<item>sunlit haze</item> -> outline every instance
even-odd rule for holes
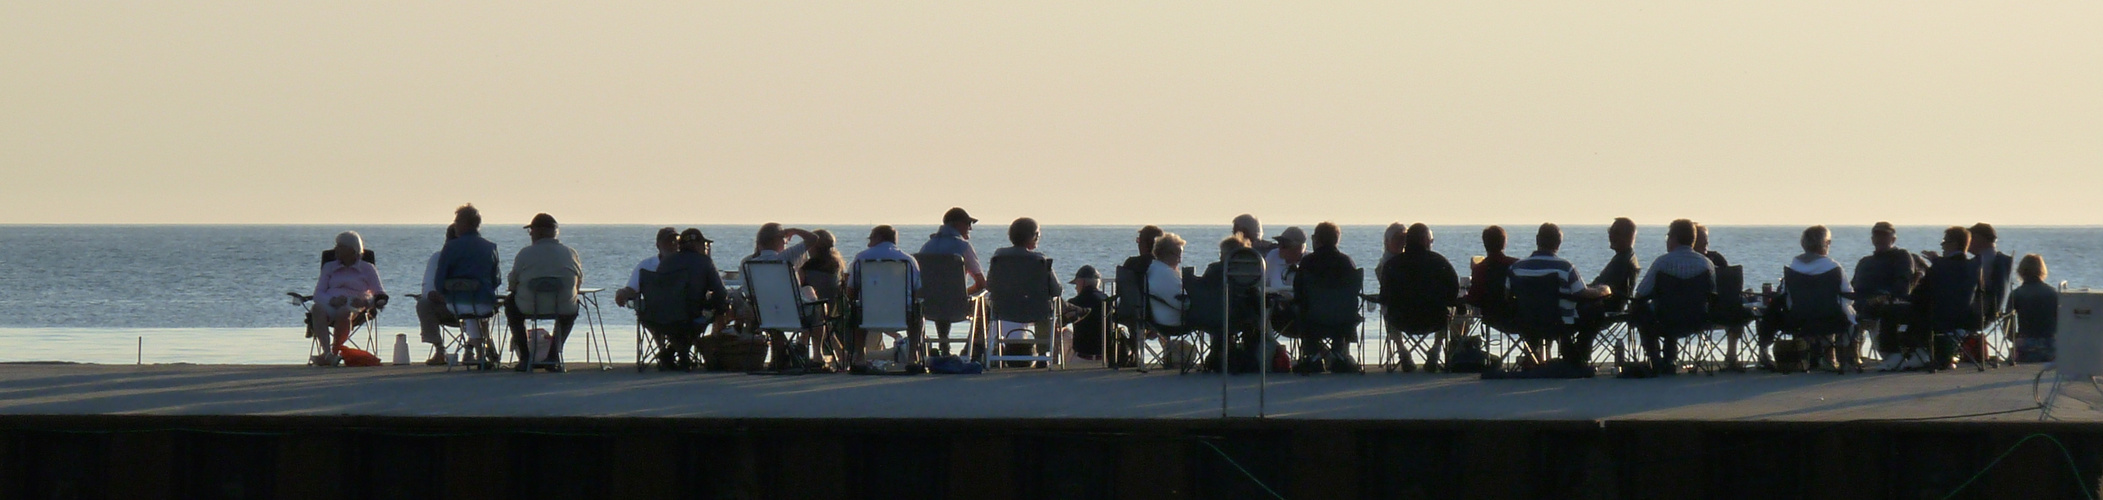
[[[1222,223],[1244,211],[1275,220],[1600,223],[1623,214],[1648,222],[1686,216],[1711,223],[2094,224],[2103,160],[2103,2],[1691,1],[1556,2],[470,2],[7,2],[0,17],[0,223],[443,223],[466,200],[506,223],[549,211],[565,222],[723,224],[768,221],[929,224],[955,204],[989,221],[1031,215],[1049,224]]]

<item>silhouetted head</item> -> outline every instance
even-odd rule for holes
[[[1482,229],[1481,238],[1485,251],[1490,255],[1501,255],[1504,253],[1508,239],[1508,235],[1502,226],[1492,225]]]
[[[1428,250],[1432,247],[1433,241],[1433,234],[1431,229],[1425,223],[1415,223],[1407,228],[1405,247],[1409,251]]]
[[[1610,248],[1618,252],[1625,252],[1633,250],[1637,234],[1637,226],[1630,218],[1622,217],[1614,220],[1609,229]]]
[[[1967,229],[1961,226],[1949,226],[1945,231],[1942,247],[1944,255],[1951,255],[1966,252],[1970,245],[1970,234]]]
[[[456,209],[455,214],[454,225],[461,234],[468,234],[477,233],[482,222],[482,217],[478,209],[469,202]]]
[[[1669,223],[1667,236],[1668,248],[1687,247],[1692,249],[1696,238],[1696,224],[1688,219],[1677,219]],[[1633,227],[1631,222],[1630,234],[1633,235]]]
[[[1039,225],[1033,218],[1024,217],[1014,220],[1008,231],[1008,236],[1011,244],[1017,247],[1032,249],[1036,247],[1040,237]]]
[[[1538,229],[1535,241],[1536,241],[1537,251],[1552,253],[1558,252],[1562,241],[1562,233],[1558,225],[1551,223],[1543,223]]]
[[[1825,255],[1829,253],[1831,242],[1831,231],[1824,225],[1815,225],[1805,229],[1801,235],[1800,244],[1806,253]]]
[[[1154,225],[1146,225],[1139,230],[1135,241],[1138,247],[1139,256],[1153,258],[1154,243],[1164,232],[1162,229]]]

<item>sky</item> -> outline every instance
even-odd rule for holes
[[[1076,0],[1060,2],[382,1],[4,2],[0,11],[0,223],[444,223],[459,203],[475,202],[492,221],[521,221],[545,211],[568,223],[935,223],[945,208],[961,205],[987,221],[1030,215],[1047,224],[1220,223],[1243,211],[1278,220],[1469,223],[1646,221],[1688,217],[1714,224],[1942,224],[2097,225],[2096,194],[2103,184],[2103,1],[1434,1],[1296,2]]]

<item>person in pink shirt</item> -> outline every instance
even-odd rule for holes
[[[360,259],[364,250],[361,235],[352,231],[346,231],[336,236],[335,260],[323,264],[313,295],[311,337],[332,333],[332,348],[326,356],[333,362],[337,352],[349,338],[353,324],[353,318],[375,307],[375,297],[385,295],[377,270],[372,264]]]

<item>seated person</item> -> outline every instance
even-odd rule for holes
[[[1879,221],[1871,228],[1871,239],[1874,249],[1873,253],[1859,260],[1850,284],[1857,294],[1857,306],[1861,323],[1874,326],[1875,344],[1884,361],[1879,369],[1884,371],[1898,370],[1903,360],[1902,346],[1919,347],[1917,339],[1903,338],[1899,335],[1901,325],[1907,322],[1912,307],[1906,299],[1912,294],[1917,274],[1914,254],[1896,246],[1895,228],[1891,223]]]
[[[1184,285],[1180,269],[1186,241],[1178,235],[1164,232],[1155,242],[1152,252],[1153,259],[1148,265],[1145,276],[1152,328],[1167,336],[1181,335],[1188,332],[1182,318],[1185,308],[1182,296]],[[1163,340],[1165,348],[1168,340],[1165,336]]]
[[[1314,287],[1341,287],[1360,273],[1351,258],[1340,251],[1340,227],[1331,222],[1322,222],[1316,226],[1313,237],[1313,251],[1299,262],[1300,272],[1293,285],[1301,290],[1293,295],[1295,303],[1303,308],[1308,306],[1309,293],[1305,291]],[[1360,369],[1358,362],[1349,355],[1350,344],[1355,341],[1356,325],[1319,325],[1311,322],[1300,327],[1310,348],[1303,348],[1302,360],[1294,371],[1307,372],[1325,367],[1332,373],[1357,373]],[[1355,295],[1350,297],[1352,309],[1356,309],[1358,299]]]
[[[420,295],[417,300],[416,309],[419,321],[421,341],[431,345],[433,350],[430,358],[426,361],[426,365],[445,365],[445,340],[442,334],[442,327],[449,325],[459,326],[459,322],[452,312],[443,306],[443,292],[437,273],[443,246],[440,251],[434,252],[428,259]],[[450,242],[458,238],[457,226],[449,225],[445,232],[445,241]]]
[[[1295,324],[1296,312],[1292,304],[1295,278],[1299,271],[1298,266],[1304,257],[1307,239],[1305,232],[1295,226],[1288,228],[1273,240],[1276,244],[1265,253],[1265,284],[1264,289],[1269,300],[1271,325],[1277,331],[1287,336],[1297,337],[1299,333]]]
[[[361,236],[352,230],[337,234],[335,241],[335,260],[323,264],[313,293],[309,337],[329,340],[329,348],[314,361],[321,365],[335,365],[340,359],[338,352],[349,339],[357,318],[379,306],[386,295],[375,267],[361,258],[364,250]]]
[[[1657,374],[1676,373],[1679,350],[1677,339],[1693,334],[1698,334],[1708,326],[1708,310],[1715,294],[1715,272],[1713,264],[1706,256],[1693,250],[1696,230],[1693,221],[1679,218],[1669,224],[1667,243],[1668,252],[1654,260],[1651,268],[1645,271],[1632,297],[1645,305],[1639,312],[1643,319],[1639,322],[1641,339],[1645,353]],[[1664,291],[1671,296],[1659,296],[1660,274],[1682,281],[1688,288]]]
[[[2005,310],[2005,302],[2011,286],[2010,277],[2015,260],[2011,255],[1997,251],[1997,231],[1991,224],[1980,222],[1966,229],[1971,238],[1966,251],[1973,257],[1973,265],[1979,272],[1981,282],[1980,301],[1982,326],[2000,318]]]
[[[641,295],[641,276],[643,271],[656,272],[662,259],[678,252],[680,233],[672,227],[662,227],[656,233],[654,241],[656,253],[640,261],[631,272],[631,276],[625,286],[615,292],[615,301],[617,306],[626,307]]]
[[[474,290],[461,292],[444,291],[442,308],[456,316],[467,315],[485,318],[462,323],[462,329],[469,344],[461,362],[473,364],[479,361],[494,363],[499,356],[493,337],[487,335],[490,326],[487,317],[496,312],[497,290],[502,281],[497,245],[478,234],[482,220],[478,209],[470,204],[457,208],[453,225],[459,237],[445,243],[441,251],[435,274],[439,287],[452,280],[473,280],[479,284]]]
[[[1008,234],[1012,246],[998,249],[992,257],[998,260],[1005,256],[1026,256],[1041,260],[1049,258],[1035,250],[1042,237],[1037,223],[1033,218],[1023,217],[1011,223]],[[1045,318],[1032,324],[1019,323],[1003,320],[995,322],[1008,339],[1020,338],[1020,330],[1028,329],[1034,335],[1042,336],[1055,333],[1057,316]],[[1057,297],[1064,294],[1064,286],[1054,273],[1047,271],[1043,276],[1041,297]],[[1011,345],[1005,347],[1002,355],[1035,355],[1035,345]],[[999,272],[989,272],[994,276],[998,276]],[[1001,298],[995,296],[996,305]]]
[[[1468,289],[1463,301],[1480,312],[1485,325],[1501,330],[1508,328],[1512,313],[1509,295],[1506,283],[1511,267],[1518,259],[1505,254],[1507,232],[1500,226],[1492,225],[1482,231],[1482,240],[1486,254],[1481,260],[1472,264]]]
[[[1854,357],[1841,354],[1852,346],[1855,312],[1850,301],[1854,292],[1839,264],[1828,257],[1831,243],[1830,231],[1823,225],[1807,228],[1802,235],[1801,243],[1804,253],[1792,259],[1785,267],[1780,302],[1784,311],[1786,327],[1800,339],[1810,341],[1813,352],[1821,356],[1820,364],[1844,371]]]
[[[1614,291],[1598,300],[1579,302],[1578,326],[1591,338],[1595,338],[1610,326],[1614,321],[1613,317],[1627,311],[1627,304],[1631,299],[1639,278],[1643,273],[1640,265],[1634,254],[1634,245],[1637,238],[1637,227],[1632,220],[1624,217],[1615,219],[1609,229],[1609,243],[1614,255],[1590,284]],[[1617,362],[1623,361],[1620,354],[1617,348]]]
[[[1713,266],[1719,269],[1730,265],[1728,259],[1721,253],[1711,249],[1709,245],[1709,228],[1704,224],[1696,223],[1696,236],[1693,248],[1696,253],[1701,253],[1712,262]]]
[[[1573,264],[1557,256],[1563,236],[1557,224],[1543,223],[1536,235],[1537,251],[1512,265],[1507,288],[1512,291],[1516,315],[1515,324],[1527,338],[1532,352],[1538,355],[1546,354],[1542,342],[1549,340],[1557,341],[1565,371],[1576,374],[1587,373],[1594,332],[1578,329],[1578,301],[1599,299],[1613,292],[1607,285],[1587,286]],[[1537,304],[1554,304],[1550,317],[1535,318],[1528,306]],[[1552,285],[1544,289],[1526,285],[1535,281]],[[1521,364],[1536,360],[1526,359]]]
[[[1445,332],[1453,317],[1452,308],[1460,298],[1459,279],[1451,263],[1441,254],[1432,250],[1433,234],[1426,224],[1418,223],[1408,227],[1405,238],[1405,251],[1391,260],[1380,276],[1380,299],[1391,333],[1419,336]],[[1442,350],[1444,338],[1433,337],[1426,359],[1426,370],[1436,371],[1440,362],[1438,354]],[[1399,348],[1401,370],[1411,373],[1417,368],[1410,352]]]
[[[506,306],[506,312],[513,335],[512,341],[514,350],[523,356],[530,351],[525,324],[527,315],[554,315],[555,329],[544,360],[531,360],[535,364],[551,372],[563,372],[561,352],[578,316],[577,291],[583,278],[581,260],[575,251],[558,240],[559,229],[556,220],[550,215],[543,213],[535,216],[527,227],[532,242],[516,254],[507,282],[513,296]],[[528,287],[535,278],[556,278],[561,281],[560,289],[547,296]],[[523,372],[529,367],[522,361],[515,369]]]
[[[760,226],[756,233],[754,244],[754,252],[741,261],[741,270],[745,263],[764,261],[780,261],[788,264],[791,269],[800,269],[808,255],[809,241],[815,237],[811,232],[796,228],[786,228],[779,223],[769,222]],[[783,332],[769,332],[771,351],[768,371],[782,371],[790,368],[790,351],[795,348],[806,349],[802,354],[808,359],[819,359],[809,351],[813,345],[791,346]],[[817,309],[806,309],[804,321],[808,326],[819,323],[821,311]],[[804,289],[800,271],[790,274],[791,288],[801,294]],[[786,241],[792,237],[800,238],[804,241],[790,246]],[[751,275],[749,271],[740,271],[749,280]],[[819,367],[806,367],[823,370],[824,363],[818,363]],[[805,298],[815,298],[815,291]]]
[[[810,231],[804,241],[807,246],[803,262],[797,266],[799,282],[811,293],[805,298],[827,305],[829,312],[841,296],[846,268],[844,259],[836,247],[836,239],[830,231],[823,229]],[[822,322],[810,331],[814,342],[822,346],[834,346],[829,324]]]
[[[2055,343],[2059,296],[2056,289],[2046,283],[2047,269],[2044,261],[2039,254],[2026,254],[2015,268],[2024,283],[2009,295],[2009,308],[2017,314],[2016,327],[2013,335],[2014,353],[2014,362],[2022,363],[2026,362],[2043,363],[2054,362],[2056,355]]]
[[[663,256],[655,271],[660,279],[668,279],[684,288],[684,296],[687,302],[680,311],[684,323],[663,323],[660,315],[654,312],[644,319],[646,326],[665,348],[659,350],[658,367],[665,370],[691,369],[696,365],[691,353],[695,342],[713,319],[709,316],[723,309],[728,293],[713,260],[700,251],[709,241],[699,229],[689,228],[676,237],[675,251]],[[644,295],[643,300],[653,300]]]
[[[1927,330],[1933,334],[1933,352],[1926,361],[1927,365],[1936,369],[1954,369],[1957,346],[1962,339],[1980,328],[1980,311],[1979,304],[1980,274],[1965,251],[1969,246],[1970,233],[1964,227],[1952,226],[1945,230],[1941,255],[1934,255],[1926,274],[1915,290],[1912,301],[1919,312],[1915,316],[1924,319]]]
[[[887,225],[873,227],[868,237],[868,247],[854,257],[854,261],[849,264],[849,272],[844,281],[842,293],[859,300],[858,290],[854,289],[861,272],[861,262],[869,260],[902,260],[908,264],[908,286],[916,296],[920,289],[920,272],[918,264],[914,257],[897,248],[898,233],[894,227]],[[858,357],[872,348],[868,344],[867,333],[863,332],[848,340],[853,344],[848,349]],[[909,332],[919,343],[919,328],[922,322],[916,318],[908,322],[915,329]]]
[[[1075,285],[1075,295],[1067,301],[1062,320],[1071,327],[1065,332],[1069,339],[1064,344],[1070,347],[1073,354],[1081,359],[1098,360],[1102,358],[1107,327],[1106,314],[1109,296],[1100,290],[1101,275],[1093,266],[1082,266],[1069,283]]]

